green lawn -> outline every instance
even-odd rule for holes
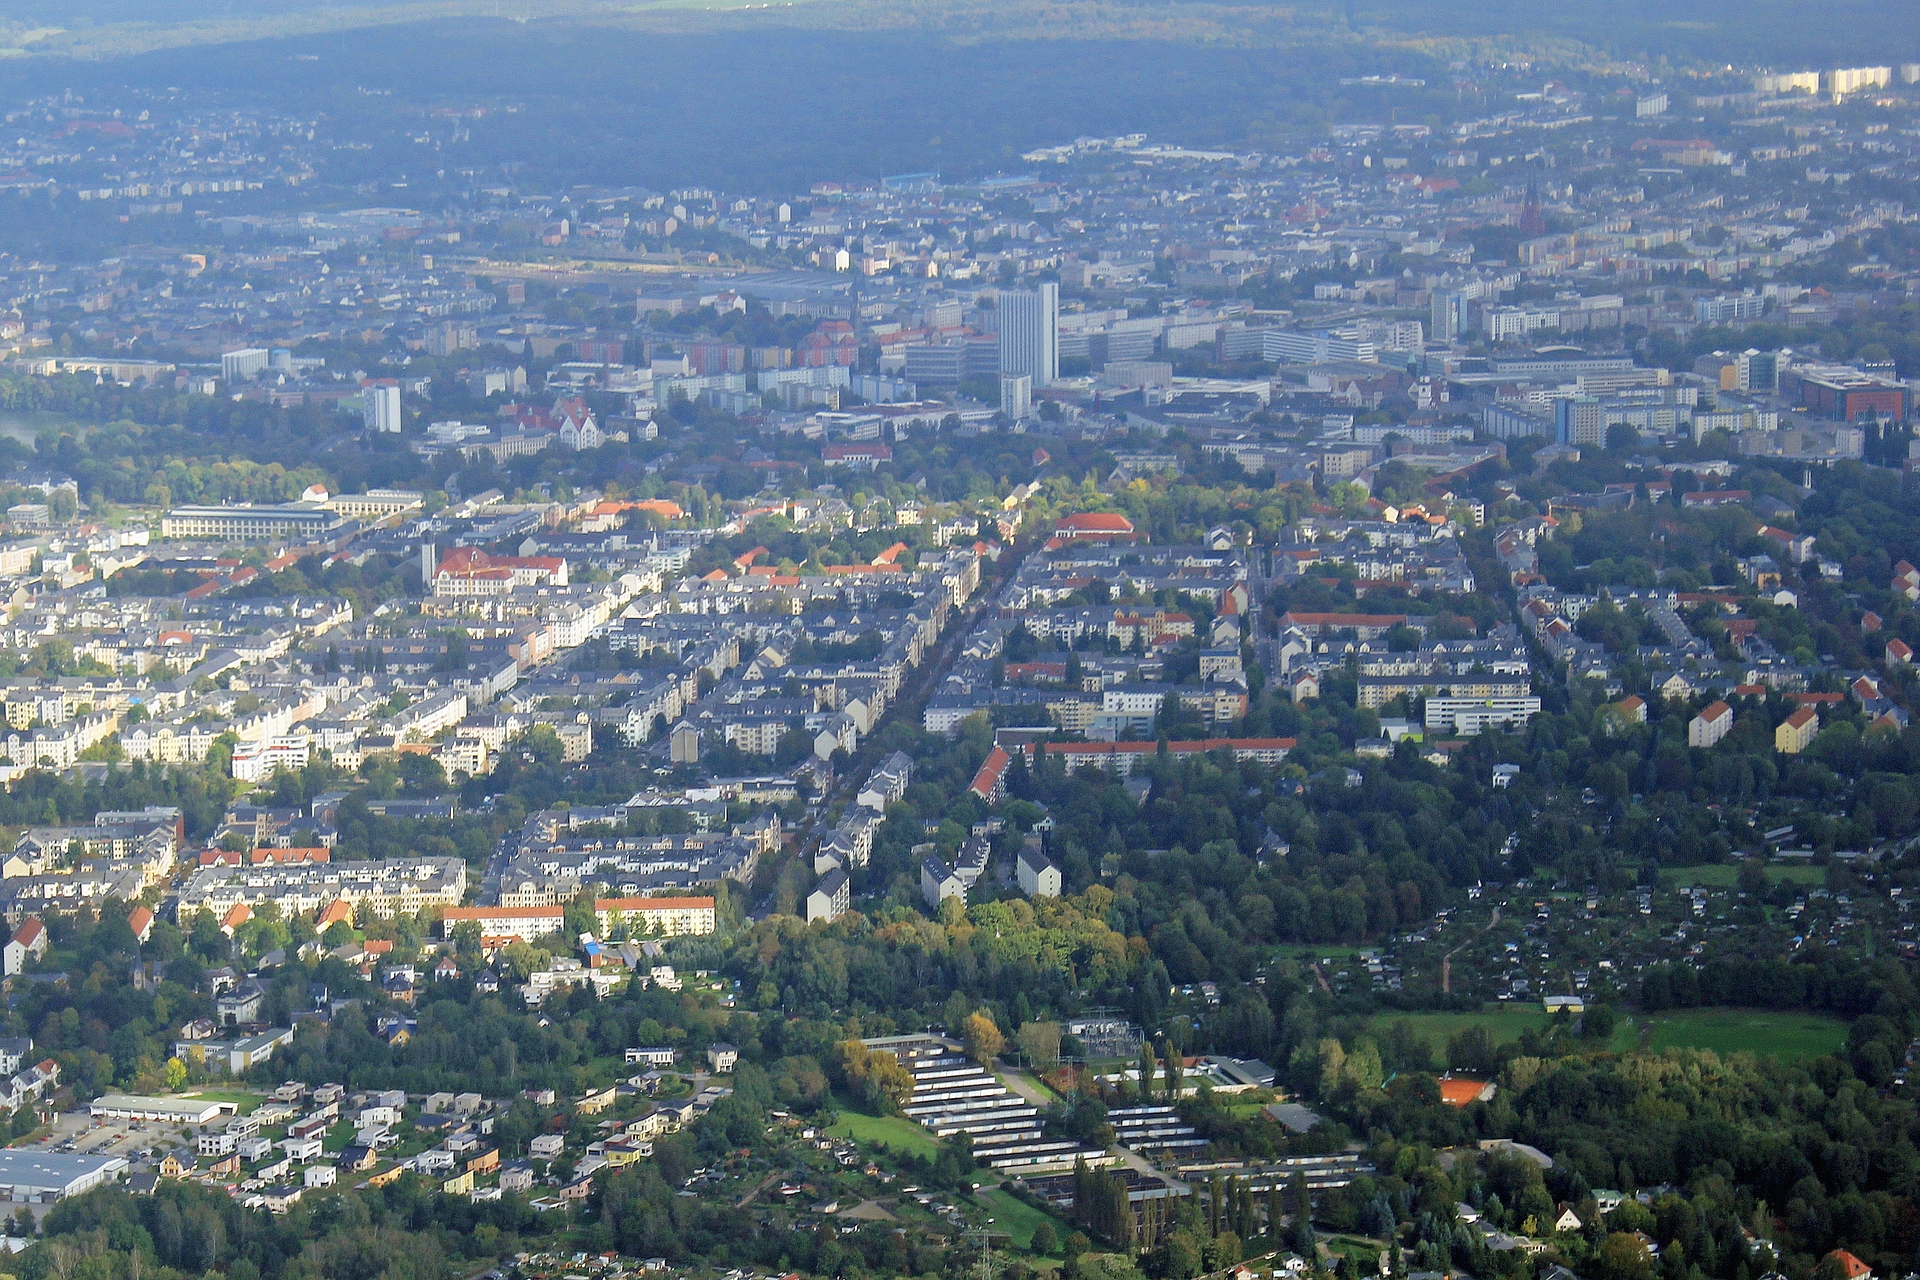
[[[1837,1019],[1812,1014],[1728,1008],[1711,1008],[1622,1015],[1609,1048],[1621,1052],[1641,1046],[1646,1027],[1645,1046],[1656,1051],[1672,1048],[1706,1048],[1722,1053],[1744,1051],[1795,1061],[1832,1052],[1844,1042],[1847,1024]],[[1516,1040],[1526,1028],[1545,1028],[1549,1018],[1537,1004],[1490,1007],[1479,1013],[1385,1013],[1376,1015],[1369,1026],[1375,1031],[1405,1019],[1433,1047],[1436,1060],[1443,1058],[1448,1038],[1476,1024],[1488,1027],[1496,1044]]]
[[[265,1100],[261,1094],[249,1091],[213,1089],[196,1089],[181,1095],[186,1098],[236,1104],[240,1115],[248,1114]]]
[[[1848,1025],[1839,1019],[1803,1013],[1714,1008],[1672,1011],[1638,1016],[1638,1020],[1651,1028],[1647,1046],[1656,1050],[1677,1047],[1707,1048],[1723,1054],[1743,1051],[1795,1061],[1833,1052],[1844,1043]]]
[[[1663,887],[1680,888],[1697,886],[1728,889],[1736,887],[1739,867],[1730,863],[1704,866],[1675,868],[1660,873]],[[1819,885],[1825,882],[1825,868],[1800,864],[1776,864],[1765,867],[1770,884],[1790,883],[1800,885]]]
[[[1382,1013],[1375,1016],[1369,1025],[1377,1031],[1393,1023],[1406,1021],[1432,1046],[1437,1057],[1444,1056],[1448,1039],[1475,1025],[1486,1025],[1496,1044],[1517,1040],[1525,1029],[1546,1029],[1549,1017],[1537,1003],[1517,1004],[1503,1006],[1490,1006],[1477,1013]]]
[[[938,1153],[938,1143],[925,1127],[900,1117],[874,1117],[843,1108],[838,1122],[828,1131],[832,1134],[847,1136],[858,1142],[870,1144],[885,1144],[891,1149],[909,1152],[924,1157],[932,1157]]]
[[[1330,1254],[1347,1256],[1354,1261],[1356,1271],[1363,1274],[1370,1270],[1378,1271],[1379,1256],[1383,1251],[1383,1242],[1372,1238],[1353,1235],[1335,1235],[1325,1241]]]
[[[1071,1229],[1066,1223],[1023,1202],[998,1187],[975,1192],[974,1200],[986,1207],[991,1216],[993,1229],[1010,1235],[1015,1245],[1023,1251],[1028,1248],[1035,1229],[1041,1222],[1051,1222],[1058,1240],[1063,1241]]]

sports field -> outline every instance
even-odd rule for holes
[[[1744,1051],[1795,1061],[1834,1052],[1844,1043],[1848,1026],[1840,1019],[1805,1013],[1716,1008],[1706,1008],[1639,1015],[1640,1030],[1645,1028],[1647,1047],[1657,1050],[1673,1047],[1707,1048],[1723,1054]]]

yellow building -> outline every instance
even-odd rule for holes
[[[603,933],[609,932],[616,923],[623,923],[636,935],[650,930],[655,937],[700,936],[714,933],[716,926],[715,899],[711,897],[684,897],[680,898],[636,898],[596,899],[594,905]]]
[[[1781,753],[1794,754],[1800,753],[1810,745],[1819,730],[1818,714],[1811,706],[1801,706],[1777,726],[1774,734],[1776,751]]]

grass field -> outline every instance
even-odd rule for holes
[[[1290,958],[1306,963],[1316,960],[1336,959],[1341,960],[1350,960],[1357,957],[1364,948],[1334,945],[1282,944],[1272,949],[1275,958]]]
[[[1674,1047],[1708,1048],[1724,1054],[1743,1051],[1795,1061],[1833,1052],[1844,1043],[1848,1026],[1839,1019],[1801,1013],[1727,1009],[1698,1009],[1639,1016],[1639,1022],[1650,1029],[1647,1046],[1656,1050]]]
[[[1328,1250],[1331,1254],[1348,1256],[1353,1262],[1358,1273],[1364,1274],[1369,1270],[1378,1270],[1379,1258],[1384,1246],[1382,1241],[1366,1237],[1350,1235],[1335,1235],[1325,1240]]]
[[[1437,1055],[1443,1055],[1448,1039],[1475,1025],[1484,1025],[1490,1030],[1496,1045],[1517,1039],[1527,1029],[1545,1029],[1549,1018],[1537,1004],[1517,1005],[1491,1006],[1478,1013],[1384,1013],[1376,1015],[1371,1024],[1377,1029],[1402,1021],[1411,1023],[1416,1033],[1428,1041]]]
[[[1661,872],[1661,885],[1674,888],[1699,886],[1709,888],[1735,888],[1740,868],[1735,865],[1722,864],[1706,866],[1675,868]],[[1820,885],[1825,881],[1825,868],[1808,865],[1767,865],[1766,871],[1770,884]]]
[[[240,1115],[248,1114],[265,1100],[259,1093],[238,1090],[198,1089],[180,1096],[194,1099],[235,1104]]]
[[[1847,1024],[1837,1019],[1810,1014],[1727,1008],[1710,1008],[1621,1017],[1609,1049],[1622,1052],[1642,1045],[1656,1051],[1672,1048],[1707,1048],[1723,1054],[1742,1051],[1794,1061],[1830,1053],[1844,1041]],[[1497,1044],[1516,1040],[1527,1028],[1545,1028],[1549,1018],[1538,1006],[1490,1007],[1480,1013],[1377,1014],[1371,1025],[1377,1028],[1405,1019],[1433,1048],[1437,1059],[1444,1056],[1447,1039],[1474,1025],[1486,1025]]]
[[[1008,1234],[1019,1249],[1027,1250],[1035,1229],[1041,1222],[1051,1222],[1058,1240],[1063,1241],[1071,1229],[1066,1223],[1027,1204],[997,1187],[976,1192],[974,1198],[989,1210],[995,1230]]]
[[[884,1143],[891,1149],[930,1158],[938,1153],[938,1144],[926,1128],[900,1117],[874,1117],[842,1108],[839,1121],[828,1131],[832,1134],[847,1136],[858,1142],[873,1144]]]

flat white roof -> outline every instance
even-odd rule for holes
[[[159,1119],[179,1119],[201,1124],[224,1110],[232,1110],[232,1104],[196,1098],[172,1098],[131,1095],[107,1094],[97,1098],[89,1105],[93,1115],[128,1114],[138,1116],[149,1116]]]
[[[0,1187],[42,1193],[77,1194],[127,1168],[127,1161],[119,1157],[63,1153],[43,1150],[0,1148]]]

